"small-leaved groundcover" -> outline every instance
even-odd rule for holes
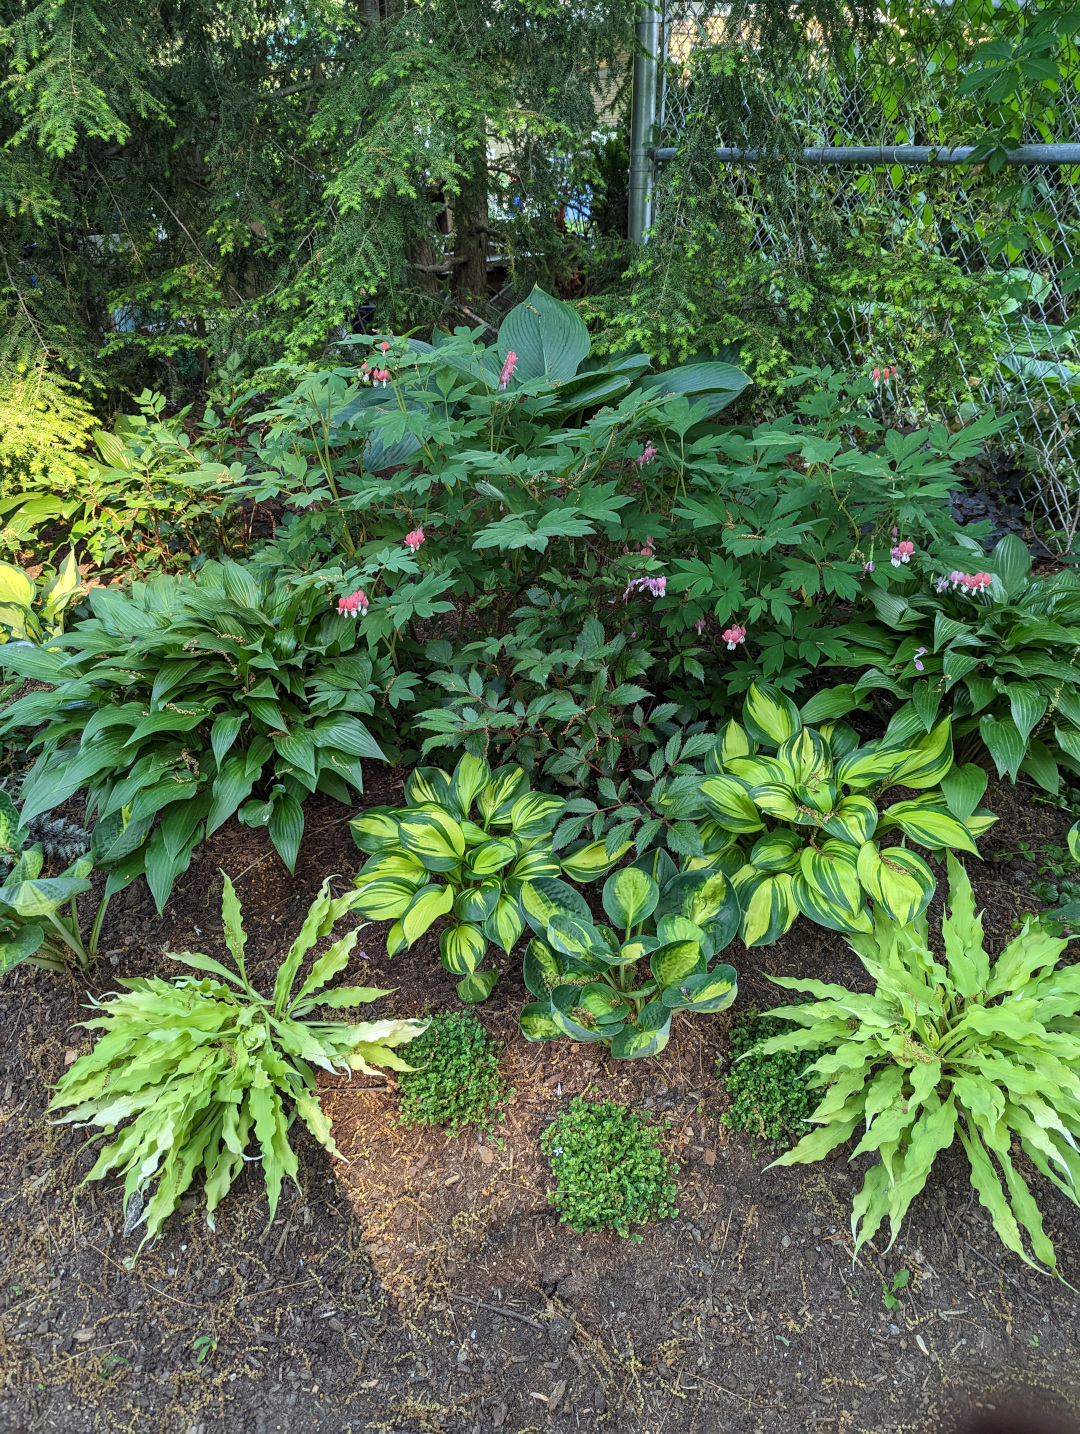
[[[731,1103],[720,1119],[731,1129],[770,1141],[790,1146],[806,1133],[806,1123],[817,1103],[817,1096],[807,1088],[804,1073],[813,1061],[813,1054],[802,1051],[762,1051],[763,1042],[790,1029],[783,1021],[750,1010],[733,1023],[730,1036],[730,1063],[725,1071],[720,1061],[721,1080]]]
[[[588,1102],[577,1096],[540,1135],[541,1150],[549,1156],[556,1185],[550,1197],[562,1220],[580,1233],[607,1228],[640,1243],[641,1234],[631,1234],[630,1226],[677,1215],[675,1176],[679,1168],[664,1152],[655,1133],[636,1113],[614,1102]]]
[[[455,1134],[467,1124],[485,1124],[505,1091],[499,1071],[500,1045],[491,1038],[472,1011],[432,1015],[427,1029],[409,1049],[410,1070],[399,1076],[400,1099],[399,1118],[402,1125],[439,1125]]]
[[[185,951],[172,958],[206,975],[184,975],[170,982],[156,976],[121,981],[127,991],[91,1003],[103,1013],[82,1024],[105,1034],[60,1078],[49,1111],[65,1111],[62,1122],[99,1127],[110,1136],[121,1122],[131,1121],[101,1153],[85,1180],[99,1180],[114,1170],[124,1175],[125,1234],[145,1222],[144,1243],[158,1233],[200,1171],[204,1174],[208,1225],[246,1159],[261,1159],[272,1223],[285,1174],[296,1180],[298,1165],[288,1134],[296,1115],[331,1154],[338,1155],[329,1119],[320,1106],[313,1068],[371,1073],[376,1065],[407,1071],[410,1067],[392,1050],[424,1032],[426,1022],[390,1019],[354,1023],[311,1018],[316,1006],[347,1010],[391,993],[374,987],[325,987],[348,963],[360,928],[354,928],[316,959],[294,995],[294,986],[307,953],[355,903],[354,894],[334,900],[325,882],[277,973],[272,996],[265,997],[251,985],[246,972],[241,906],[226,875],[222,903],[225,942],[236,964],[233,971],[209,956]],[[158,1186],[147,1204],[144,1196],[156,1179]]]
[[[1030,919],[994,961],[988,956],[967,873],[949,853],[950,909],[942,924],[943,960],[929,948],[925,917],[903,926],[878,907],[873,933],[854,933],[848,938],[876,986],[870,995],[814,980],[772,977],[775,984],[814,995],[813,1002],[778,1007],[766,1014],[797,1023],[797,1029],[766,1041],[760,1052],[810,1051],[818,1057],[807,1071],[808,1084],[825,1092],[809,1120],[818,1127],[774,1163],[788,1165],[819,1160],[862,1131],[851,1156],[878,1153],[853,1204],[852,1227],[856,1253],[888,1218],[892,1247],[911,1202],[923,1188],[938,1154],[958,1139],[969,1161],[972,1184],[1004,1244],[1032,1266],[1057,1270],[1055,1251],[1032,1193],[1014,1159],[1014,1140],[1038,1170],[1077,1205],[1080,1180],[1080,1022],[1080,965],[1059,966],[1068,940],[1055,938]]]

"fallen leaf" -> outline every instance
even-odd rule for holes
[[[916,1335],[916,1342],[923,1354],[929,1357],[930,1352],[920,1333]]]
[[[74,1063],[78,1058],[78,1053],[77,1049],[67,1048],[64,1054],[64,1066],[68,1067]]]
[[[710,1167],[714,1165],[716,1161],[716,1151],[713,1149],[706,1149],[704,1153],[704,1163]]]
[[[483,1163],[488,1164],[492,1163],[494,1158],[493,1152],[487,1147],[483,1146],[478,1148],[479,1156]]]
[[[530,1390],[529,1397],[540,1402],[547,1404],[548,1402],[548,1396],[542,1393]]]
[[[556,1409],[565,1392],[566,1386],[566,1380],[562,1379],[557,1382],[549,1397],[548,1402],[549,1409],[554,1410]]]
[[[93,1330],[88,1328],[82,1328],[75,1331],[73,1337],[76,1342],[83,1343],[90,1341],[93,1337]]]
[[[454,1174],[447,1178],[443,1183],[445,1188],[449,1187],[459,1182],[461,1178],[460,1174]]]

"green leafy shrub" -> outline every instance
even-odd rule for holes
[[[785,1022],[750,1011],[733,1024],[730,1039],[730,1065],[718,1061],[718,1071],[731,1104],[721,1118],[729,1128],[771,1141],[791,1146],[804,1132],[805,1124],[817,1101],[807,1089],[803,1076],[813,1057],[805,1053],[785,1051],[763,1054],[760,1048],[765,1041],[791,1028]]]
[[[427,1030],[410,1046],[409,1057],[412,1070],[399,1075],[400,1098],[399,1118],[402,1125],[439,1125],[456,1134],[465,1124],[485,1124],[505,1091],[499,1072],[499,1045],[491,1039],[475,1015],[471,1011],[431,1016]]]
[[[313,1069],[373,1072],[373,1066],[410,1069],[393,1051],[423,1032],[426,1023],[392,1018],[353,1024],[311,1017],[317,1006],[342,1011],[391,993],[366,987],[325,987],[348,963],[359,929],[355,928],[315,959],[297,991],[294,987],[306,956],[354,904],[351,896],[334,900],[325,882],[277,973],[271,997],[262,995],[247,978],[242,912],[230,879],[225,876],[222,906],[225,942],[234,960],[233,970],[203,953],[176,953],[173,958],[201,973],[169,981],[156,977],[122,981],[128,991],[92,1004],[103,1012],[83,1025],[104,1032],[92,1052],[79,1058],[61,1077],[49,1109],[67,1123],[98,1126],[108,1135],[125,1119],[132,1122],[100,1153],[86,1180],[97,1180],[116,1170],[124,1176],[125,1232],[146,1221],[144,1242],[158,1234],[201,1168],[204,1175],[208,1224],[247,1159],[261,1158],[272,1224],[284,1176],[296,1179],[298,1164],[288,1134],[297,1116],[332,1155],[338,1155],[329,1120],[321,1108]],[[144,1209],[144,1194],[156,1180],[157,1188]],[[245,1155],[254,1138],[258,1156]]]
[[[583,844],[560,860],[552,846],[552,831],[566,806],[561,797],[530,791],[528,777],[520,767],[507,766],[492,772],[485,759],[465,754],[451,774],[434,767],[414,768],[405,785],[406,808],[371,808],[350,824],[358,846],[370,856],[357,875],[357,909],[373,920],[394,920],[386,944],[390,957],[419,938],[443,915],[455,918],[439,935],[443,967],[459,977],[458,994],[466,1002],[487,999],[499,972],[478,970],[492,940],[508,955],[525,929],[521,895],[527,883],[565,871],[578,880],[595,879],[629,848],[628,842],[609,857],[603,841]]]
[[[879,621],[854,627],[855,642],[846,663],[868,666],[853,689],[858,694],[884,690],[909,703],[928,731],[942,712],[951,712],[958,752],[964,757],[995,766],[999,776],[1015,780],[1022,771],[1050,793],[1058,791],[1062,772],[1080,775],[1080,577],[1069,569],[1045,578],[1031,577],[1031,557],[1020,539],[1009,533],[988,556],[976,542],[961,548],[973,572],[965,575],[990,582],[974,589],[938,570],[942,565],[931,557],[921,564],[922,573],[896,587],[872,586],[868,590]]]
[[[1030,1189],[1014,1161],[1013,1143],[1071,1200],[1078,1205],[1080,1110],[1080,965],[1059,965],[1067,944],[1028,922],[994,961],[987,955],[967,873],[949,852],[950,910],[942,925],[943,960],[930,949],[925,917],[900,924],[879,908],[873,931],[848,938],[876,986],[872,995],[855,994],[840,986],[797,978],[770,978],[779,986],[812,994],[813,1002],[780,1007],[767,1014],[798,1024],[797,1030],[767,1040],[760,1052],[809,1052],[816,1058],[807,1071],[808,1085],[825,1091],[810,1120],[819,1127],[774,1163],[788,1165],[819,1160],[862,1131],[851,1157],[875,1151],[878,1155],[853,1203],[852,1223],[856,1253],[888,1217],[892,1247],[911,1202],[924,1187],[937,1155],[958,1139],[970,1163],[972,1184],[1004,1244],[1028,1263],[1057,1269],[1055,1252]]]
[[[723,873],[706,870],[669,874],[663,885],[639,866],[628,866],[610,875],[603,889],[603,909],[619,929],[594,924],[590,909],[580,894],[559,880],[535,879],[522,893],[522,908],[536,935],[524,955],[524,980],[529,991],[540,999],[525,1006],[520,1017],[521,1032],[529,1042],[569,1037],[573,1041],[606,1043],[614,1058],[625,1059],[656,1055],[668,1044],[673,1013],[678,1010],[709,1014],[727,1008],[737,995],[737,974],[731,965],[708,966],[709,961],[733,939],[741,917],[735,893]],[[637,965],[647,959],[650,974],[643,979]]]
[[[361,759],[385,756],[359,715],[374,712],[375,670],[367,652],[358,649],[355,619],[335,610],[339,573],[299,577],[255,576],[241,565],[207,563],[193,579],[159,577],[129,590],[93,589],[89,599],[94,615],[43,648],[7,643],[0,651],[0,664],[19,675],[54,684],[56,691],[34,691],[5,710],[2,732],[41,726],[31,743],[42,750],[22,787],[24,823],[85,790],[88,821],[95,817],[95,862],[126,881],[144,873],[160,912],[197,844],[235,814],[249,826],[265,825],[284,864],[293,872],[304,827],[303,800],[318,789],[351,806],[354,791],[363,791]]]
[[[630,1233],[630,1226],[678,1215],[674,1177],[679,1168],[662,1150],[656,1133],[626,1107],[613,1102],[589,1102],[576,1096],[540,1135],[541,1150],[550,1157],[556,1186],[551,1198],[563,1221],[579,1232],[610,1228],[638,1243],[642,1236]]]
[[[93,434],[94,458],[71,454],[63,470],[26,476],[15,495],[5,497],[0,506],[6,520],[0,539],[9,551],[18,552],[28,546],[48,562],[52,552],[43,543],[43,533],[60,529],[66,542],[78,543],[96,569],[141,573],[174,572],[189,566],[195,558],[226,552],[242,557],[250,547],[251,534],[242,506],[231,499],[230,489],[243,473],[243,465],[229,469],[204,444],[192,444],[183,426],[189,410],[164,420],[165,396],[143,392],[139,399],[140,414],[120,416],[112,433],[99,430]]]
[[[997,818],[976,806],[986,775],[971,801],[967,785],[927,791],[879,810],[880,794],[895,785],[918,789],[938,788],[954,767],[950,722],[944,718],[927,733],[913,712],[893,720],[883,739],[861,745],[849,724],[833,720],[816,729],[806,723],[849,710],[856,703],[850,688],[821,692],[800,710],[775,686],[753,683],[743,704],[744,725],[728,722],[719,745],[705,754],[706,777],[699,786],[702,804],[712,821],[703,861],[721,865],[731,876],[743,910],[741,937],[747,946],[769,944],[789,929],[800,912],[834,931],[872,930],[867,897],[903,923],[924,912],[936,886],[928,863],[905,847],[882,847],[875,838],[893,829],[930,849],[952,848],[976,853],[973,839]]]

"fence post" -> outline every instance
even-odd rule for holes
[[[659,0],[640,0],[637,10],[635,25],[637,45],[633,69],[628,216],[628,235],[631,241],[640,244],[651,221],[650,195],[653,184],[653,161],[648,151],[653,146],[656,118],[658,53],[660,41],[660,23]]]

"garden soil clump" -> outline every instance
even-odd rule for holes
[[[596,1046],[524,1043],[516,1017],[527,996],[516,956],[476,1015],[504,1048],[500,1068],[509,1093],[487,1129],[443,1130],[397,1124],[394,1078],[320,1079],[344,1162],[333,1161],[296,1125],[302,1188],[287,1187],[270,1230],[258,1167],[241,1179],[208,1231],[194,1186],[160,1241],[133,1260],[141,1231],[126,1234],[118,1184],[75,1189],[95,1158],[81,1132],[50,1125],[43,1115],[50,1085],[91,1041],[74,1023],[86,1016],[84,987],[24,965],[0,981],[3,1052],[0,1073],[0,1431],[262,1434],[271,1431],[515,1431],[615,1430],[636,1434],[940,1431],[973,1409],[1039,1390],[1062,1406],[1076,1404],[1080,1311],[1072,1288],[1033,1273],[1000,1247],[955,1151],[943,1155],[891,1253],[878,1238],[851,1261],[850,1202],[862,1174],[843,1159],[762,1173],[776,1151],[721,1124],[726,1098],[716,1068],[738,1013],[779,1003],[762,971],[867,985],[842,938],[802,920],[773,948],[727,951],[741,978],[737,1004],[717,1017],[676,1017],[669,1046],[658,1058],[618,1064]],[[216,951],[220,937],[220,868],[230,873],[245,908],[249,969],[258,983],[274,970],[324,877],[336,874],[342,892],[359,864],[342,806],[313,798],[295,880],[287,876],[264,834],[229,824],[199,848],[160,920],[141,881],[113,900],[90,990],[101,996],[118,976],[174,972],[162,949]],[[609,1233],[576,1235],[549,1208],[550,1169],[539,1153],[539,1133],[575,1095],[626,1103],[651,1122],[678,1166],[678,1217],[642,1229],[640,1244]],[[1020,841],[1061,840],[1063,817],[999,787],[989,803],[1003,817],[982,842],[986,861],[968,863],[994,951],[1027,907],[1032,867],[999,859]],[[406,1016],[461,1009],[433,934],[387,962],[381,926],[364,930],[344,980],[398,988],[371,1012]],[[1042,1180],[1037,1192],[1067,1280],[1080,1282],[1080,1214]],[[400,773],[374,777],[369,803],[400,801]],[[911,1276],[896,1308],[887,1308],[881,1288],[905,1268]]]

